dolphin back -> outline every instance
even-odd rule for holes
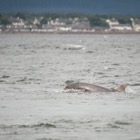
[[[84,83],[78,82],[80,83],[76,82],[78,83],[71,83],[67,85],[64,89],[72,89],[81,90],[95,92],[112,92],[112,90],[110,90],[110,89],[95,85],[94,84]]]

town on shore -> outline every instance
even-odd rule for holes
[[[0,14],[0,33],[140,33],[140,17],[136,16],[132,16],[112,15],[93,15],[73,14],[59,14],[55,13],[37,14],[39,15],[21,13],[17,12],[19,13],[11,14]]]

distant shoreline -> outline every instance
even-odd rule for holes
[[[88,32],[69,32],[71,31],[67,32],[54,32],[56,31],[52,32],[6,32],[2,31],[1,33],[0,31],[0,34],[61,34],[59,35],[64,34],[92,34],[90,35],[95,34],[104,34],[102,35],[107,34],[140,34],[140,32],[132,32],[134,31],[129,32],[125,31],[127,32],[122,31],[124,32],[118,31],[114,31],[106,32],[102,31]]]

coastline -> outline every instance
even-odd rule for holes
[[[79,31],[75,32],[71,31],[66,32],[60,31],[46,32],[29,32],[31,31],[27,32],[20,32],[22,31],[15,32],[7,31],[9,32],[5,31],[1,31],[3,32],[0,32],[0,34],[61,34],[59,35],[64,34],[104,34],[102,35],[107,34],[123,34],[121,35],[126,34],[124,35],[129,34],[140,34],[140,32],[130,31],[107,31],[109,32],[101,31],[93,31],[95,32],[89,31],[85,32],[83,31]]]

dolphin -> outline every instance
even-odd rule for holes
[[[74,82],[76,83],[71,83],[67,84],[65,88],[63,89],[65,90],[72,89],[77,90],[81,90],[91,92],[120,92],[125,91],[125,88],[130,84],[126,83],[120,84],[118,87],[114,88],[107,88],[103,87],[93,84],[81,82]]]

